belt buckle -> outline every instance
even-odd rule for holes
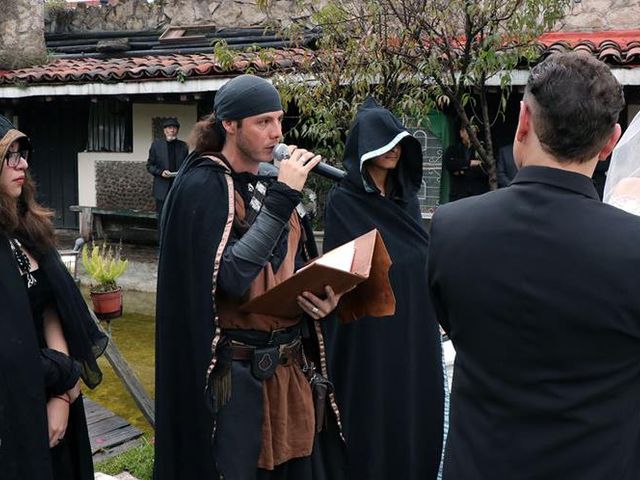
[[[281,365],[289,365],[295,356],[295,348],[301,348],[301,342],[300,338],[296,338],[295,340],[291,342],[286,344],[282,344],[278,346],[279,358]]]
[[[286,328],[282,328],[280,329],[275,329],[270,331],[270,335],[268,340],[268,344],[271,345],[273,345],[275,340],[276,335],[277,335],[286,331]]]

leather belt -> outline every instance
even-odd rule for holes
[[[292,360],[296,360],[302,366],[304,363],[301,338],[298,338],[290,343],[277,346],[280,364],[284,365],[289,364]],[[233,360],[242,361],[251,361],[253,358],[257,347],[241,343],[236,341],[231,341],[232,357]]]

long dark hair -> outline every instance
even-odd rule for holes
[[[216,122],[215,115],[212,113],[195,124],[187,140],[191,149],[200,153],[220,152],[224,146],[225,140],[225,133],[221,123]]]
[[[55,235],[52,221],[53,211],[40,205],[36,200],[36,188],[35,183],[28,172],[25,172],[25,180],[22,187],[22,194],[16,199],[9,196],[7,192],[0,190],[0,228],[8,235],[19,239],[33,255],[40,256],[55,246]]]

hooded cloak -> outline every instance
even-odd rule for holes
[[[10,480],[34,479],[51,480],[53,476],[49,451],[45,388],[36,334],[30,311],[29,300],[6,237],[0,233],[0,301],[2,308],[0,315],[0,467],[3,479]]]
[[[326,204],[324,252],[377,227],[391,256],[390,280],[396,299],[396,315],[379,318],[365,317],[345,325],[330,320],[324,323],[330,374],[341,411],[343,431],[347,444],[351,479],[381,480],[386,479],[421,480],[436,479],[442,447],[444,388],[439,331],[428,294],[427,267],[428,235],[422,226],[417,195],[422,179],[422,157],[420,144],[390,112],[369,99],[360,108],[346,141],[344,164],[348,176],[329,193]],[[368,161],[391,150],[398,142],[403,149],[397,168],[391,172],[386,197],[381,195],[364,167]]]
[[[161,252],[159,262],[156,329],[156,431],[154,480],[217,479],[223,472],[228,479],[279,478],[337,480],[341,478],[343,446],[339,439],[335,417],[331,417],[326,430],[316,435],[311,456],[296,458],[278,466],[274,471],[256,471],[261,438],[263,407],[263,384],[252,375],[249,364],[226,359],[216,301],[221,259],[233,225],[233,209],[230,205],[241,186],[250,180],[248,173],[234,174],[221,161],[215,162],[194,152],[184,163],[168,197],[163,211],[162,222]],[[231,369],[230,399],[222,406],[214,388],[209,388],[227,367]],[[323,353],[321,339],[311,326],[304,351],[320,366]]]
[[[8,480],[64,478],[69,480],[93,478],[92,458],[82,396],[69,406],[69,416],[64,442],[53,449],[49,448],[46,406],[47,398],[55,393],[60,384],[65,384],[65,392],[70,381],[73,386],[79,373],[90,389],[100,383],[102,376],[96,361],[107,346],[107,337],[95,324],[79,291],[55,250],[51,250],[38,260],[41,273],[46,276],[69,350],[69,356],[76,362],[66,367],[61,353],[49,351],[43,343],[43,333],[35,326],[42,323],[35,321],[23,279],[21,277],[6,236],[0,233],[0,292],[4,312],[0,316],[0,459],[0,470]]]

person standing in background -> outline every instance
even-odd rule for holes
[[[147,169],[154,177],[152,193],[156,203],[156,213],[160,216],[164,202],[172,184],[175,174],[188,154],[188,147],[186,143],[177,138],[180,126],[178,120],[174,117],[164,120],[163,129],[164,139],[158,139],[154,140],[149,150],[149,154],[147,162]]]
[[[484,169],[481,162],[477,157],[475,149],[472,145],[466,128],[461,126],[459,129],[459,137],[460,141],[450,146],[446,151],[444,157],[444,166],[450,174],[450,195],[449,200],[454,201],[460,199],[489,192],[488,177]]]

